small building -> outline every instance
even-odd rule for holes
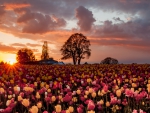
[[[44,64],[48,65],[57,64],[59,62],[51,58],[50,59],[42,60],[39,61],[39,64]]]
[[[56,64],[60,65],[64,65],[64,63],[63,62],[59,62],[57,61],[52,58],[46,60],[42,60],[38,61],[39,63],[39,64],[52,65],[58,65]]]

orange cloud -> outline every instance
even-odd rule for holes
[[[31,5],[27,3],[20,3],[22,4],[18,3],[20,4],[14,3],[6,3],[8,4],[4,4],[5,8],[5,10],[9,10],[20,9],[21,8],[30,7]]]
[[[0,44],[0,48],[1,48],[0,52],[10,53],[14,53],[18,50],[17,49],[11,46],[5,45],[1,43]]]

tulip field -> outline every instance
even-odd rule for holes
[[[120,64],[112,65],[98,64],[76,65],[21,65],[17,64],[12,66],[10,65],[0,65],[0,113],[150,113],[150,64]]]

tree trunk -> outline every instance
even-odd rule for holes
[[[81,59],[80,57],[78,60],[78,65],[80,65]]]
[[[76,65],[76,61],[75,57],[73,57],[73,61],[74,65]]]

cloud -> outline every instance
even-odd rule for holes
[[[29,10],[24,11],[26,12],[26,13],[20,16],[17,20],[18,23],[24,23],[24,26],[22,30],[23,33],[30,33],[37,34],[35,33],[40,34],[47,33],[47,32],[55,30],[65,26],[66,25],[66,21],[62,18],[57,17],[53,15],[52,16],[48,15],[45,15],[41,13],[34,13]]]
[[[0,43],[0,47],[1,49],[0,50],[1,52],[14,53],[18,50],[17,49],[11,46],[3,45],[5,44]]]
[[[93,23],[96,21],[93,16],[92,12],[85,8],[86,7],[81,6],[77,8],[76,11],[76,18],[79,20],[78,23],[77,23],[80,28],[81,31],[87,31],[91,30]]]
[[[27,7],[30,7],[31,5],[27,3],[6,3],[4,4],[5,10],[13,10]]]
[[[120,46],[141,51],[145,51],[146,52],[150,51],[150,24],[143,24],[142,21],[129,21],[127,22],[114,24],[112,21],[106,20],[108,21],[104,21],[102,25],[96,26],[96,27],[92,29],[90,36],[90,41],[91,39],[92,44],[102,46],[113,46],[115,47]]]
[[[43,47],[39,44],[35,44],[27,43],[26,45],[31,47],[35,47],[39,46]]]
[[[2,19],[3,21],[4,14],[6,13],[4,9],[4,6],[2,5],[0,5],[0,24],[3,24]]]
[[[27,45],[18,43],[14,43],[10,45],[12,46],[21,47],[25,47]]]
[[[5,14],[4,6],[2,6],[4,5],[0,6],[0,14],[1,16]]]
[[[89,31],[83,33],[91,40],[92,46],[96,46],[100,48],[104,46],[118,48],[122,47],[134,50],[140,53],[145,52],[144,54],[150,50],[150,18],[149,14],[150,10],[149,5],[150,7],[150,2],[147,0],[116,0],[112,2],[112,0],[64,0],[60,1],[54,0],[25,0],[26,3],[16,0],[0,0],[0,4],[3,4],[0,8],[0,14],[2,14],[4,18],[0,25],[0,31],[8,33],[20,38],[24,38],[31,39],[36,41],[47,41],[50,43],[61,46],[69,36],[75,32]],[[106,13],[108,12],[114,14],[114,18],[109,18],[101,23],[99,24],[103,15],[99,15],[99,18],[94,11],[101,11]],[[30,44],[25,44],[26,46],[38,48],[38,45]],[[73,22],[78,24],[79,29],[73,26]],[[69,28],[66,27],[67,21],[69,21]],[[16,42],[13,46],[15,47],[19,47]],[[77,11],[75,16],[74,11]],[[124,18],[131,18],[127,20]],[[108,48],[107,53],[110,52]],[[70,29],[74,27],[74,30]],[[121,52],[124,50],[118,50]],[[3,8],[6,4],[5,9]],[[94,47],[92,51],[94,51]],[[42,42],[41,45],[44,43]],[[91,53],[94,54],[94,52]]]

